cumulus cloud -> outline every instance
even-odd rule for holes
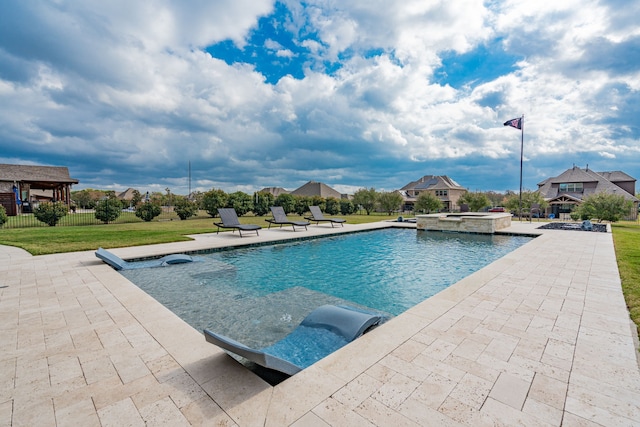
[[[320,1],[275,3],[266,0],[168,1],[155,2],[16,2],[6,5],[0,18],[0,162],[67,165],[82,187],[172,188],[172,193],[187,193],[187,163],[191,164],[194,188],[250,191],[268,186],[296,187],[313,178],[343,190],[365,187],[393,190],[425,174],[445,174],[471,189],[516,189],[520,134],[501,123],[524,113],[527,188],[575,164],[589,163],[596,170],[620,169],[639,177],[638,111],[640,104],[640,6],[627,4],[623,14],[618,1],[535,2],[522,9],[514,2],[487,3],[480,0],[457,2]],[[230,41],[242,55],[210,54],[207,47]],[[272,82],[262,71],[268,68],[282,74]],[[293,64],[301,73],[288,72]],[[249,45],[259,41],[261,50]]]

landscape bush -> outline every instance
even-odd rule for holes
[[[150,222],[156,217],[160,215],[162,211],[159,205],[149,202],[145,202],[139,206],[136,210],[135,215],[139,218],[146,222]]]
[[[52,203],[48,202],[44,202],[39,204],[39,206],[35,208],[33,212],[35,217],[40,221],[50,226],[55,226],[59,221],[63,217],[67,215],[68,211],[68,207],[62,202],[56,202]]]
[[[178,216],[181,220],[185,220],[197,214],[198,210],[198,206],[193,202],[192,202],[185,197],[178,197],[175,201],[174,211]]]
[[[6,213],[6,210],[3,205],[2,207],[0,204],[0,227],[5,223],[8,221],[8,217]]]
[[[104,223],[114,222],[120,215],[122,207],[122,204],[120,200],[113,198],[106,198],[106,199],[98,201],[95,208],[95,218]]]

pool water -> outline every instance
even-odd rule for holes
[[[377,231],[361,232],[301,241],[220,251],[197,256],[197,262],[166,267],[122,270],[123,275],[198,330],[207,328],[255,348],[265,347],[284,337],[296,327],[309,312],[322,304],[345,304],[381,312],[394,317],[531,240],[527,237],[419,231],[412,229],[386,229]]]

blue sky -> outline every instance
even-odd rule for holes
[[[520,132],[502,123],[525,114],[523,181],[525,189],[536,189],[538,183],[575,165],[599,171],[621,170],[640,179],[640,3],[616,0],[544,2],[491,1],[337,1],[195,0],[138,1],[39,1],[5,3],[0,19],[0,163],[68,166],[72,176],[81,182],[75,189],[89,188],[172,192],[186,195],[190,184],[192,190],[254,191],[272,185],[292,190],[310,180],[321,181],[347,194],[364,187],[390,191],[428,174],[447,175],[471,190],[517,190],[519,186]]]

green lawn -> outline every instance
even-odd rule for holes
[[[631,317],[640,332],[640,225],[636,222],[621,222],[612,225],[613,236],[618,266],[622,283],[622,287],[626,302],[630,312]]]
[[[0,228],[0,244],[23,248],[32,254],[37,255],[98,249],[98,247],[111,248],[173,242],[190,240],[187,235],[213,232],[218,228],[213,225],[214,218],[207,217],[181,221],[177,220],[82,226],[68,226],[17,228]],[[350,215],[344,217],[348,223],[354,224],[379,221],[398,217],[396,216],[370,214],[372,215]],[[247,216],[239,218],[241,222],[258,224],[266,228],[269,224],[265,221],[270,216],[260,217]],[[302,216],[288,215],[291,220],[302,220]]]

